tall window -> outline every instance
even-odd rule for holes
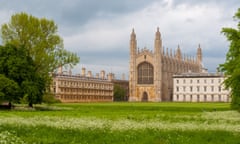
[[[208,101],[207,100],[207,95],[204,95],[204,102]]]
[[[218,87],[219,91],[220,93],[221,91],[221,86]]]
[[[153,84],[153,75],[154,77],[153,71],[153,67],[150,63],[144,62],[138,65],[138,84]]]
[[[207,86],[204,86],[204,92],[208,91],[207,90]]]
[[[193,90],[192,86],[190,86],[190,92],[194,91]]]

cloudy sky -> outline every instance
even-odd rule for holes
[[[64,40],[64,44],[65,48],[78,54],[80,58],[80,62],[78,66],[73,69],[74,73],[80,73],[82,67],[86,67],[87,71],[91,70],[94,74],[103,69],[107,72],[112,72],[119,77],[124,73],[128,76],[129,60],[129,38],[133,27],[136,33],[139,48],[147,47],[153,51],[154,35],[159,26],[163,41],[163,47],[175,50],[179,44],[183,53],[190,55],[195,56],[198,45],[200,43],[203,51],[203,65],[211,72],[215,72],[218,65],[224,62],[226,53],[228,49],[229,44],[221,32],[221,27],[236,27],[236,22],[231,18],[240,6],[240,1],[236,0],[26,0],[22,1],[18,0],[0,0],[0,25],[9,21],[12,14],[20,12],[25,12],[40,18],[44,17],[55,21],[58,26],[59,34]]]

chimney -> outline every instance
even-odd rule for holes
[[[103,69],[101,72],[101,79],[105,79],[105,71]]]
[[[108,81],[112,81],[114,76],[113,73],[109,73],[108,76]]]
[[[92,77],[92,72],[90,71],[88,71],[87,77]]]
[[[86,70],[83,66],[82,71],[82,76],[86,77],[85,76],[85,72]]]

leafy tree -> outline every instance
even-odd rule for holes
[[[2,74],[12,81],[15,82],[20,89],[19,91],[16,91],[16,95],[14,95],[10,93],[8,96],[10,101],[14,100],[18,102],[21,98],[25,97],[28,101],[30,106],[35,103],[41,103],[43,94],[44,94],[45,90],[45,84],[46,84],[45,80],[40,74],[36,72],[35,65],[31,57],[27,55],[27,51],[25,48],[21,47],[17,48],[17,47],[10,44],[5,45],[7,46],[0,46],[0,74]],[[2,86],[5,87],[5,83],[2,83]],[[6,97],[6,95],[8,93],[4,93]]]
[[[10,22],[2,25],[1,34],[2,40],[4,44],[10,43],[18,47],[22,47],[26,48],[29,56],[34,60],[36,72],[43,76],[45,80],[49,82],[49,72],[53,72],[57,67],[62,66],[69,64],[72,66],[79,62],[79,57],[75,54],[68,51],[63,48],[63,41],[61,37],[57,33],[57,26],[53,20],[48,20],[44,18],[37,18],[31,15],[24,13],[20,13],[12,16]]]
[[[235,20],[238,21],[238,24],[236,29],[232,28],[224,28],[223,27],[222,32],[226,37],[230,43],[229,51],[228,52],[226,56],[226,60],[225,63],[220,65],[220,70],[226,74],[226,79],[224,83],[225,83],[226,87],[231,89],[232,104],[231,102],[231,104],[233,109],[239,109],[240,111],[240,8],[239,8],[234,17]]]
[[[126,92],[124,88],[117,84],[115,84],[114,87],[114,101],[124,101],[125,96]]]
[[[18,101],[20,90],[18,84],[14,81],[6,77],[4,76],[6,75],[0,74],[0,100],[3,101],[9,101],[10,103],[13,102]]]

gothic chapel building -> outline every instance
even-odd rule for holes
[[[137,50],[137,44],[136,35],[133,28],[130,38],[130,60],[129,83],[129,101],[151,101],[155,102],[166,101],[171,101],[173,96],[173,80],[172,76],[175,74],[180,74],[186,72],[202,72],[202,54],[200,46],[198,46],[196,59],[194,58],[182,55],[179,45],[174,55],[171,50],[169,53],[167,49],[165,52],[162,46],[162,42],[161,35],[158,27],[155,35],[154,50],[153,52],[145,48],[141,50]]]

